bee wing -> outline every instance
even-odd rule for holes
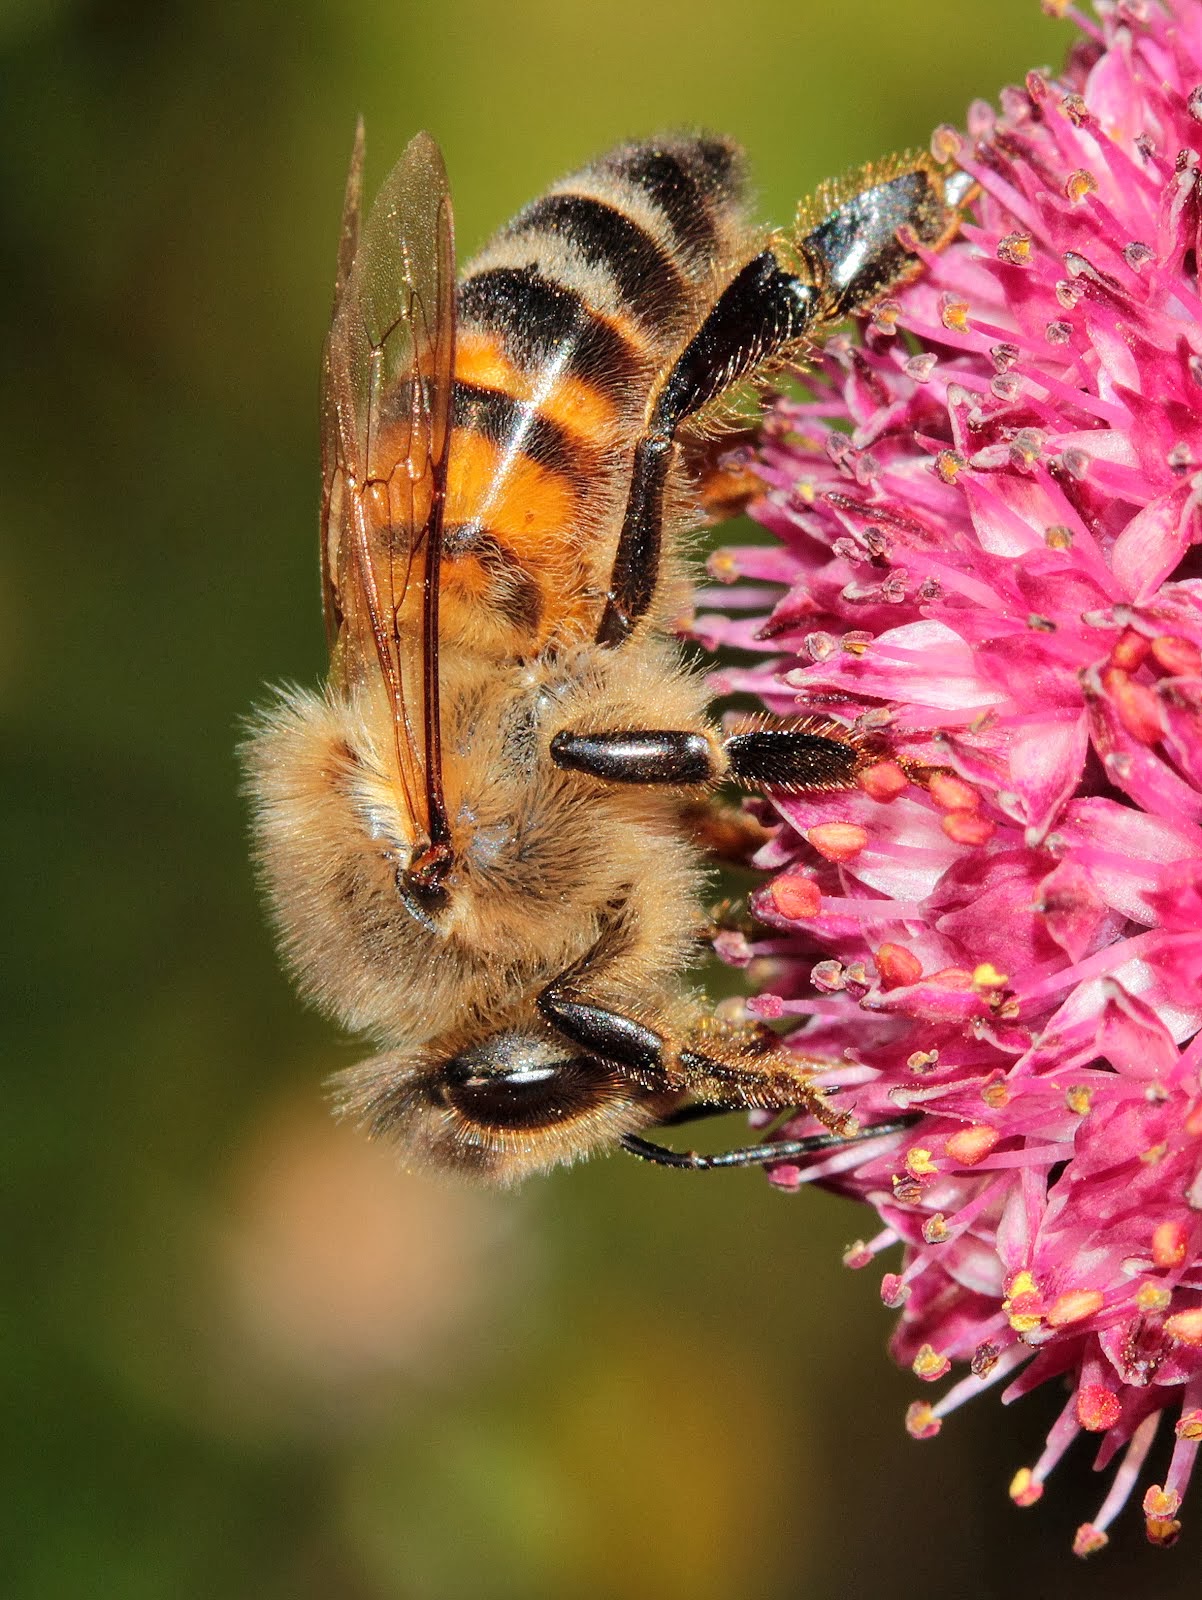
[[[440,150],[428,133],[417,134],[389,175],[360,227],[364,133],[359,123],[344,203],[332,324],[323,361],[321,543],[325,615],[331,654],[331,681],[346,692],[381,682],[389,700],[398,786],[413,829],[414,856],[445,853],[448,831],[442,793],[438,701],[438,604],[442,514],[449,442],[454,342],[455,269],[451,204]]]

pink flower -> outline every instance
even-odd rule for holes
[[[1098,4],[1059,82],[1039,76],[970,112],[968,139],[941,129],[935,143],[977,179],[981,194],[961,237],[873,317],[861,343],[839,337],[824,348],[803,403],[780,402],[764,429],[758,517],[779,543],[719,552],[712,575],[753,584],[707,597],[726,608],[698,619],[700,637],[756,653],[756,663],[720,674],[719,689],[755,692],[776,713],[818,712],[853,726],[872,758],[851,792],[773,798],[763,815],[783,824],[759,861],[776,875],[753,907],[768,933],[727,947],[760,981],[752,1011],[798,1019],[797,1048],[841,1063],[826,1076],[864,1124],[917,1112],[908,1132],[772,1172],[782,1188],[816,1180],[873,1204],[883,1229],[847,1257],[857,1267],[900,1240],[903,1262],[883,1280],[885,1302],[901,1309],[893,1350],[925,1382],[968,1366],[942,1398],[910,1408],[910,1432],[928,1438],[962,1401],[1004,1380],[1003,1401],[1057,1378],[1070,1395],[1038,1461],[1015,1476],[1011,1496],[1026,1506],[1078,1433],[1096,1435],[1102,1464],[1118,1460],[1102,1509],[1077,1535],[1081,1555],[1103,1546],[1161,1424],[1177,1431],[1167,1478],[1143,1497],[1149,1538],[1167,1545],[1202,1436],[1202,306],[1202,2]]]

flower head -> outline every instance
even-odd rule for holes
[[[713,575],[754,580],[697,623],[701,637],[757,653],[757,663],[721,674],[721,689],[755,692],[775,713],[818,712],[846,723],[866,754],[855,790],[771,799],[778,832],[759,860],[776,875],[754,901],[765,934],[729,950],[759,978],[758,1014],[798,1018],[797,1048],[841,1063],[826,1076],[865,1124],[915,1114],[908,1131],[773,1172],[781,1187],[817,1180],[872,1203],[883,1231],[848,1254],[857,1267],[900,1240],[903,1263],[883,1280],[885,1302],[901,1309],[893,1350],[925,1382],[968,1368],[940,1399],[911,1407],[910,1432],[927,1438],[961,1401],[1000,1381],[1009,1400],[1050,1379],[1067,1379],[1070,1397],[1037,1462],[1014,1477],[1012,1498],[1026,1506],[1077,1434],[1096,1434],[1102,1461],[1119,1460],[1104,1505],[1076,1538],[1082,1555],[1103,1545],[1166,1412],[1177,1437],[1166,1479],[1143,1497],[1149,1538],[1168,1544],[1202,1434],[1202,298],[1202,3],[1097,5],[1059,81],[1039,76],[970,112],[967,138],[941,129],[935,146],[975,177],[980,191],[960,238],[873,316],[861,342],[839,337],[823,349],[802,402],[781,401],[766,424],[759,465],[767,489],[753,511],[778,542],[719,552]]]

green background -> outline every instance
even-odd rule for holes
[[[4,929],[10,940],[3,1168],[10,1186],[2,1371],[9,1382],[0,1584],[12,1600],[89,1596],[374,1600],[378,1597],[732,1597],[1185,1594],[1202,1505],[1175,1553],[1148,1552],[1136,1510],[1088,1570],[1067,1553],[1072,1530],[1102,1499],[1082,1449],[1035,1510],[1017,1512],[1005,1496],[1012,1470],[1033,1460],[1062,1397],[1044,1393],[1007,1412],[987,1397],[920,1447],[900,1425],[918,1381],[889,1367],[875,1273],[846,1273],[838,1254],[872,1219],[820,1194],[782,1198],[754,1174],[678,1175],[613,1158],[496,1197],[412,1178],[325,1115],[322,1080],[355,1050],[297,1004],[278,971],[252,890],[233,752],[238,722],[270,680],[315,678],[323,655],[315,577],[316,379],[353,118],[366,114],[372,184],[420,125],[445,146],[464,255],[544,183],[619,137],[687,123],[730,129],[750,148],[766,218],[780,220],[822,175],[910,143],[1036,63],[1060,60],[1069,34],[1030,1],[824,4],[801,0],[488,3],[8,3],[0,7],[3,283],[0,694],[6,719]]]

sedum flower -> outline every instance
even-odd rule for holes
[[[882,1229],[845,1258],[858,1268],[900,1241],[901,1266],[883,1277],[884,1302],[900,1311],[892,1350],[925,1384],[962,1374],[908,1413],[911,1434],[926,1439],[961,1402],[998,1383],[1006,1402],[1051,1379],[1067,1384],[1067,1401],[1039,1459],[1013,1477],[1012,1498],[1029,1506],[1078,1434],[1094,1435],[1100,1467],[1115,1463],[1101,1510],[1076,1535],[1080,1555],[1101,1548],[1160,1428],[1176,1433],[1166,1478],[1142,1498],[1149,1538],[1168,1545],[1202,1437],[1202,309],[1202,2],[1097,4],[1059,80],[1037,75],[969,113],[967,137],[940,129],[935,147],[974,176],[980,191],[960,238],[873,316],[861,342],[837,337],[817,358],[804,401],[780,401],[765,427],[758,466],[767,488],[752,512],[777,542],[718,552],[710,569],[719,580],[751,579],[696,625],[701,638],[755,653],[754,663],[720,674],[719,689],[752,692],[775,714],[817,713],[846,725],[862,751],[856,789],[760,801],[782,826],[758,859],[775,876],[755,897],[759,936],[724,935],[727,958],[751,966],[760,1017],[796,1019],[798,1049],[840,1063],[825,1076],[864,1124],[915,1114],[907,1132],[772,1170],[782,1189],[816,1180],[872,1204]]]

